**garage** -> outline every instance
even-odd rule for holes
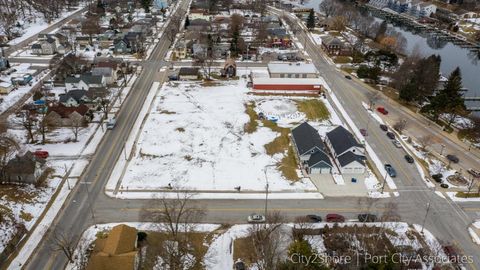
[[[312,167],[314,168],[310,168],[310,174],[329,174],[331,172],[331,168],[329,167]]]

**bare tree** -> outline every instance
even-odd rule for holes
[[[27,143],[30,143],[34,141],[34,134],[33,130],[36,124],[36,119],[35,115],[29,110],[27,109],[22,111],[22,118],[21,122],[23,127],[24,127],[27,132]]]
[[[179,31],[179,29],[183,19],[182,18],[178,13],[171,15],[169,24],[165,31],[165,34],[168,40],[172,43],[175,41],[176,36]]]
[[[71,120],[71,129],[74,135],[74,141],[75,143],[78,139],[78,135],[79,131],[83,126],[84,122],[84,117],[78,113],[76,112],[74,112],[69,115],[70,122]]]
[[[0,135],[0,177],[3,177],[5,168],[9,160],[15,156],[19,149],[18,143],[12,138],[8,137],[4,135]]]
[[[160,258],[162,269],[180,270],[189,269],[194,269],[201,261],[200,255],[201,253],[194,244],[193,237],[197,223],[201,222],[205,214],[204,209],[198,207],[191,199],[193,194],[179,190],[174,191],[174,198],[168,198],[164,197],[148,201],[146,209],[156,209],[151,211],[146,210],[141,214],[144,220],[155,223],[158,227],[158,229],[166,234],[165,239],[160,247],[149,246],[150,251]],[[152,262],[145,261],[150,265]]]
[[[370,110],[373,110],[375,105],[377,101],[379,101],[381,96],[380,92],[376,91],[372,92],[372,91],[367,94],[368,97],[369,107]]]
[[[339,5],[334,1],[336,0],[323,0],[319,5],[319,10],[324,14],[326,18],[336,15],[337,11],[338,13]]]
[[[292,237],[294,241],[299,241],[304,240],[304,236],[311,230],[313,229],[313,224],[308,217],[304,216],[300,216],[295,218],[294,226],[292,230]]]
[[[433,136],[431,135],[425,135],[418,138],[418,142],[424,151],[426,151],[429,146],[433,143]]]
[[[53,251],[61,251],[67,258],[70,263],[73,263],[74,261],[75,242],[73,241],[73,237],[67,233],[62,231],[55,230],[52,232],[53,236],[52,240],[51,247]]]
[[[284,223],[284,219],[279,212],[274,212],[267,216],[267,224],[254,224],[249,230],[249,234],[252,240],[252,244],[256,258],[257,266],[258,270],[266,270],[275,269],[280,261],[285,251],[283,238],[287,234],[282,230],[282,226]]]
[[[404,119],[399,119],[398,122],[397,120],[393,126],[394,129],[400,133],[402,133],[405,129],[407,125],[407,121]]]

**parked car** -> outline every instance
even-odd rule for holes
[[[414,161],[413,157],[407,154],[407,155],[404,156],[405,160],[409,163],[414,163]]]
[[[107,125],[106,124],[107,129],[112,129],[114,128],[116,124],[116,119],[114,118],[112,118],[108,120]]]
[[[343,222],[345,221],[345,217],[341,215],[337,214],[327,214],[326,217],[326,221],[329,222]]]
[[[312,222],[321,222],[322,220],[321,216],[315,215],[311,214],[313,215],[307,215],[306,217]]]
[[[390,164],[385,164],[384,167],[390,177],[396,177],[396,172],[392,165]]]
[[[380,128],[384,131],[388,131],[388,127],[386,125],[382,124],[381,123]]]
[[[444,182],[443,181],[443,175],[440,173],[436,174],[431,175],[432,178],[438,183]]]
[[[449,188],[449,185],[445,183],[441,183],[443,184],[440,184],[440,187],[447,189]]]
[[[395,138],[395,134],[392,132],[387,132],[386,134],[388,138],[390,138],[392,140],[396,139]]]
[[[475,177],[480,177],[480,171],[476,170],[472,168],[469,168],[467,171],[472,175]]]
[[[236,270],[245,270],[246,268],[245,263],[239,259],[238,258],[234,265],[235,269]]]
[[[373,214],[369,214],[365,213],[366,214],[359,214],[358,216],[358,220],[361,222],[375,222],[377,220],[377,216]]]
[[[410,139],[409,136],[404,135],[400,135],[400,139],[404,141],[408,141]]]
[[[49,152],[44,150],[38,150],[33,153],[35,157],[45,159],[49,157]]]
[[[247,219],[248,223],[263,223],[267,220],[266,219],[264,215],[259,215],[261,214],[252,213],[254,214],[249,215]]]
[[[454,163],[458,163],[459,161],[459,159],[456,155],[450,154],[445,157],[450,161]]]
[[[392,140],[392,144],[393,143],[395,147],[399,148],[403,148],[402,147],[401,143],[397,140],[395,139],[396,140]]]
[[[360,133],[364,136],[367,136],[367,130],[365,129],[360,129]]]
[[[169,81],[177,81],[179,79],[178,76],[179,75],[173,74],[168,76]]]
[[[377,111],[383,114],[384,115],[388,115],[388,109],[387,111],[384,107],[380,106],[381,107],[377,107]]]
[[[345,75],[345,78],[351,80],[353,78],[349,75]]]

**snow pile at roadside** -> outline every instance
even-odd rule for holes
[[[468,231],[470,235],[472,238],[472,240],[475,244],[480,245],[480,236],[476,233],[479,232],[480,232],[480,220],[476,220],[478,221],[474,222],[470,228],[468,228]]]

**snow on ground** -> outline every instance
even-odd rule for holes
[[[322,36],[318,34],[312,33],[313,41],[316,43],[314,44],[321,45],[322,43]]]
[[[480,233],[480,220],[478,220],[473,223],[472,224],[470,228],[468,228],[468,231],[472,238],[472,241],[478,245],[480,245],[480,237],[478,234],[479,231]]]
[[[271,191],[286,191],[317,190],[309,181],[298,182],[293,185],[282,177],[279,171],[272,168],[265,170],[268,166],[276,164],[279,160],[266,154],[264,145],[272,141],[278,134],[265,127],[260,126],[256,132],[249,134],[243,132],[244,126],[249,120],[244,104],[248,102],[247,91],[244,79],[211,87],[200,87],[195,83],[179,83],[167,85],[161,90],[147,119],[139,139],[135,156],[128,166],[121,184],[130,189],[150,189],[165,187],[169,184],[189,189],[206,190],[233,190],[237,186],[241,186],[242,190],[264,190],[267,179]]]
[[[43,17],[42,16],[41,14],[37,14],[37,16],[32,16],[33,20],[32,22],[23,22],[23,27],[22,34],[20,37],[13,39],[7,43],[10,45],[15,45],[20,42],[38,33],[39,33],[50,26],[60,21],[65,18],[81,9],[82,7],[78,7],[73,10],[68,12],[63,12],[59,17],[59,18],[49,23],[48,23],[42,19],[38,19]]]
[[[233,269],[234,262],[233,257],[233,243],[236,239],[243,238],[248,236],[251,225],[247,224],[239,224],[232,226],[225,231],[215,234],[205,256],[204,264],[206,269],[211,270],[218,270]],[[410,236],[412,230],[419,232],[422,230],[421,226],[414,224],[410,226],[406,223],[402,222],[370,223],[348,222],[336,224],[340,227],[351,226],[357,225],[371,227],[376,226],[392,230],[397,234],[386,234],[393,245],[397,247],[405,246],[409,246],[417,250],[423,247],[416,237],[412,240]],[[111,223],[107,224],[99,224],[95,227],[93,226],[87,229],[83,234],[76,248],[74,257],[78,257],[85,253],[88,247],[96,238],[97,232],[110,230],[114,226],[121,223]],[[326,250],[322,235],[307,235],[305,238],[319,254],[325,254]],[[157,224],[149,223],[122,223],[136,228],[142,231],[161,231],[161,227]],[[427,230],[423,229],[425,243],[431,248],[435,250],[441,245],[435,237]],[[221,226],[214,224],[199,224],[195,231],[204,232],[213,232]],[[284,224],[282,230],[285,231],[285,245],[289,244],[292,238],[289,236],[294,224]],[[332,223],[311,223],[313,229],[323,228],[326,226],[332,226]],[[441,258],[446,259],[444,252],[439,248],[438,249],[439,254],[435,255]],[[75,269],[74,264],[69,264],[66,269]]]
[[[468,198],[464,198],[458,197],[456,196],[457,192],[445,192],[449,198],[453,201],[460,202],[480,202],[480,197]]]

